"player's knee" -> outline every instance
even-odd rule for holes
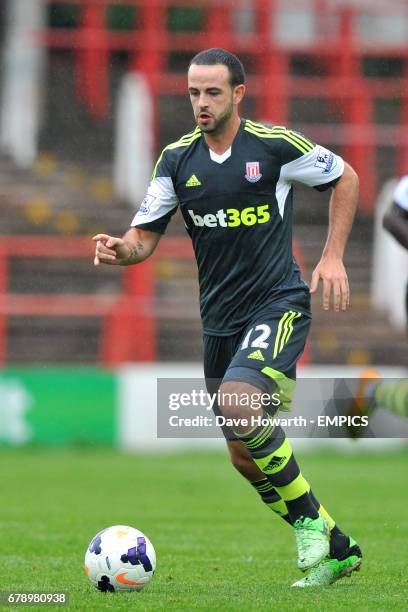
[[[252,404],[251,399],[254,396],[259,396],[260,391],[252,385],[244,382],[232,381],[226,381],[220,386],[219,393],[219,407],[223,416],[228,419],[245,418],[251,413]]]

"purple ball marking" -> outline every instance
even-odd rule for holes
[[[140,555],[145,555],[146,553],[146,541],[144,537],[138,537],[137,540],[138,543],[137,550]]]
[[[131,564],[132,565],[137,565],[139,562],[138,556],[137,552],[136,547],[132,547],[134,548],[129,549],[127,553],[127,559]]]
[[[137,537],[137,548],[133,547],[128,550],[126,555],[122,555],[121,560],[126,563],[127,562],[134,566],[140,564],[141,564],[146,571],[152,571],[152,566],[150,561],[146,553],[146,539],[143,537]]]
[[[93,552],[97,555],[101,553],[101,537],[104,532],[108,529],[104,529],[99,532],[92,540],[89,546],[89,552]]]

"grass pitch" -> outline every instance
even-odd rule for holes
[[[362,547],[364,558],[361,572],[326,588],[305,590],[291,589],[290,584],[300,576],[296,566],[294,538],[290,528],[260,502],[256,493],[229,465],[226,455],[201,453],[151,456],[132,456],[109,450],[1,450],[0,457],[1,504],[0,508],[1,590],[69,592],[71,610],[172,610],[275,611],[304,610],[309,612],[335,610],[406,610],[408,597],[407,561],[408,505],[407,479],[408,453],[387,451],[380,455],[350,455],[322,454],[299,457],[303,472],[312,484],[315,493],[344,530],[351,533]],[[91,586],[83,571],[83,558],[89,539],[103,527],[121,523],[133,525],[145,532],[155,545],[158,561],[156,574],[148,587],[140,593],[100,593]]]

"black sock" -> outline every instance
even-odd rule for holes
[[[307,517],[314,519],[318,518],[319,515],[312,501],[308,492],[293,500],[287,500],[286,503],[289,513],[290,518],[293,524],[300,516]]]
[[[330,557],[340,559],[342,558],[349,547],[349,537],[345,534],[335,525],[331,530],[330,545]]]

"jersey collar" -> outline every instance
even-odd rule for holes
[[[240,134],[244,128],[245,123],[245,119],[240,118],[240,125],[238,130],[230,147],[222,154],[218,154],[211,149],[208,145],[203,134],[203,142],[209,153],[211,160],[216,163],[221,164],[231,157],[232,153],[232,149],[236,142]]]

